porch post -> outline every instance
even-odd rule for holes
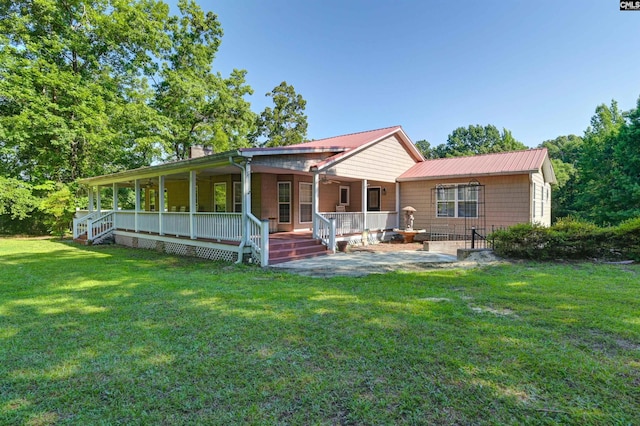
[[[158,212],[158,217],[159,235],[164,235],[163,228],[163,217],[165,202],[164,185],[165,187],[165,176],[159,176],[159,195],[158,193],[159,199],[159,205],[157,210]]]
[[[139,179],[135,179],[135,202],[134,223],[134,232],[138,232],[139,227],[138,223],[138,219],[140,208],[140,183]]]
[[[113,193],[112,196],[112,208],[113,228],[116,229],[117,227],[116,221],[118,206],[118,187],[117,183],[113,183],[112,188]]]
[[[88,211],[90,215],[94,210],[94,187],[90,186],[88,192]]]
[[[112,209],[114,212],[118,210],[118,187],[117,183],[113,183],[112,187],[113,192],[112,201]]]
[[[396,194],[396,207],[395,209],[397,213],[396,218],[396,223],[395,228],[400,228],[400,221],[401,203],[400,196],[401,194],[400,189],[400,185],[397,181],[395,184]]]
[[[97,186],[97,205],[96,209],[99,216],[101,213],[101,187],[99,186]]]
[[[319,175],[317,171],[313,172],[312,195],[313,193],[312,200],[312,209],[313,213],[312,218],[312,238],[318,238],[318,220],[316,216],[319,214],[319,194],[318,190],[319,188],[318,182],[319,184]]]
[[[363,227],[362,231],[366,230],[367,228],[367,212],[368,206],[367,201],[368,187],[368,183],[367,179],[364,179],[362,185],[362,199],[363,221]]]
[[[190,239],[196,239],[196,229],[194,221],[195,217],[194,215],[196,207],[196,171],[192,169],[189,173],[189,219]]]
[[[250,230],[249,215],[251,212],[251,159],[248,158],[242,171],[241,182],[243,194],[243,201],[242,218],[244,238],[245,244],[250,245]]]

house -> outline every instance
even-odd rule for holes
[[[545,150],[522,151],[517,159],[507,155],[495,161],[488,158],[470,163],[452,164],[449,159],[426,161],[400,126],[395,126],[283,147],[242,149],[85,179],[80,182],[89,189],[89,213],[74,220],[74,239],[96,243],[111,234],[119,244],[220,260],[256,262],[264,266],[278,262],[334,251],[337,240],[358,241],[362,238],[379,239],[402,224],[401,207],[411,204],[417,208],[415,227],[469,224],[472,219],[503,225],[520,222],[536,221],[538,208],[544,213],[538,221],[548,223],[550,200],[549,184],[556,180]],[[508,200],[495,208],[489,204],[515,194],[523,199],[516,212],[504,214],[501,208],[512,207]],[[474,190],[483,188],[474,208],[472,198],[463,200],[461,194],[471,197]],[[134,201],[130,208],[121,207],[128,193]],[[493,184],[500,188],[502,195],[493,194]],[[544,207],[533,204],[544,199]],[[502,216],[487,218],[496,211]],[[508,167],[497,166],[503,162],[509,163]]]

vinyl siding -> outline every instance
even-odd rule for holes
[[[384,182],[395,182],[396,178],[415,164],[414,160],[402,146],[399,140],[395,136],[391,136],[336,164],[329,170],[328,175],[342,176],[359,179],[373,179]]]
[[[485,197],[485,212],[487,228],[509,226],[520,223],[530,223],[530,183],[528,174],[520,175],[491,176],[478,179],[481,185],[484,185]],[[427,229],[432,225],[464,226],[465,218],[436,218],[436,200],[432,190],[439,184],[468,184],[469,180],[444,179],[435,181],[414,181],[401,183],[401,206],[411,205],[418,210],[414,214],[414,228],[418,229],[423,228]]]

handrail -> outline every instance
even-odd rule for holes
[[[112,231],[115,227],[114,212],[110,211],[102,216],[93,220],[87,220],[87,241],[92,241]]]
[[[87,223],[95,218],[100,212],[96,211],[93,211],[79,218],[73,218],[73,238],[75,239],[81,236],[82,234],[87,233]]]
[[[269,260],[269,220],[261,220],[255,217],[252,213],[248,212],[247,216],[249,220],[247,237],[247,241],[250,246],[260,257],[260,262],[261,266],[268,266]]]
[[[336,219],[334,218],[327,219],[319,213],[315,213],[315,217],[319,223],[318,224],[318,233],[317,237],[321,239],[322,243],[327,247],[327,249],[333,253],[335,253],[336,243]]]

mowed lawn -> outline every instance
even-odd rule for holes
[[[45,240],[0,239],[0,424],[476,424],[640,424],[640,266],[634,265],[557,264],[522,263],[471,269],[438,269],[417,273],[391,273],[360,278],[315,279],[252,267],[210,262],[118,247],[81,247],[70,243]]]

